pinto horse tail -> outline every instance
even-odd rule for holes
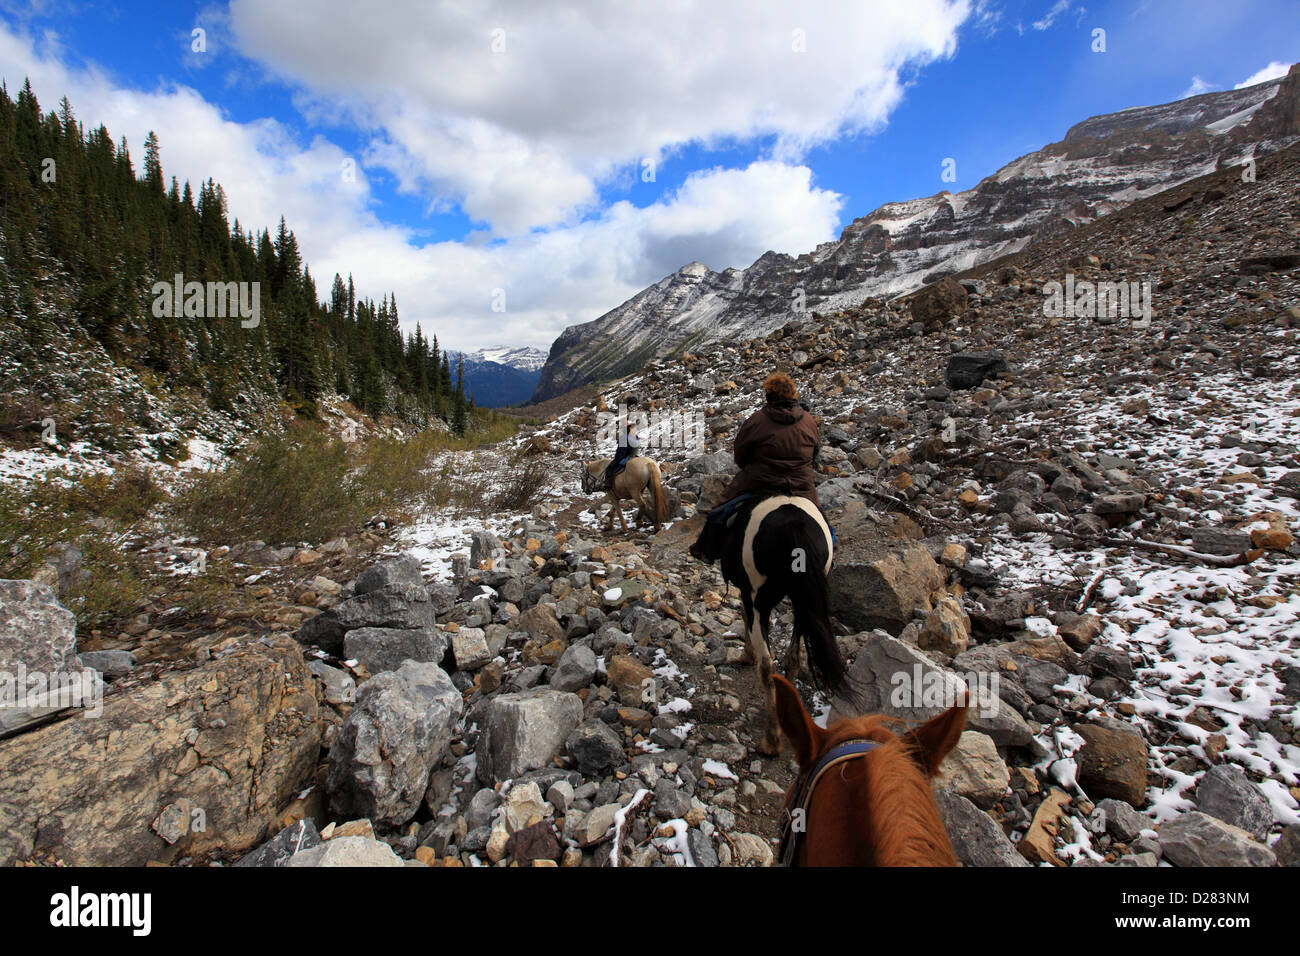
[[[811,520],[799,530],[797,537],[809,562],[804,572],[802,586],[793,587],[788,591],[793,608],[793,628],[795,638],[801,637],[807,652],[809,669],[817,686],[856,703],[857,695],[850,679],[847,668],[830,625],[828,587],[823,563],[814,557],[820,550],[813,547],[813,539],[807,528],[819,533],[820,529]]]
[[[659,469],[655,463],[651,462],[648,477],[654,502],[655,514],[655,524],[657,525],[667,520],[667,506],[661,481]]]

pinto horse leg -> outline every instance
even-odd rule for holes
[[[767,640],[768,614],[757,611],[748,595],[744,595],[744,617],[746,633],[756,664],[757,675],[764,697],[764,730],[757,749],[762,755],[777,756],[780,750],[779,726],[777,717],[775,684],[773,678],[774,666]]]

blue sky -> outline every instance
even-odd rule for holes
[[[1300,7],[1293,1],[1079,3],[1074,0],[910,0],[906,3],[590,2],[456,4],[446,0],[358,4],[353,0],[234,0],[228,3],[0,2],[0,72],[12,93],[27,75],[46,109],[67,93],[80,119],[127,137],[138,165],[144,133],[158,131],[166,174],[223,182],[234,215],[261,228],[287,216],[323,292],[334,271],[352,272],[367,295],[395,290],[405,319],[432,329],[452,348],[524,343],[544,348],[566,325],[591,319],[694,258],[715,269],[747,265],[767,249],[800,254],[886,202],[969,188],[1010,160],[1055,140],[1088,116],[1235,86],[1300,58]],[[956,183],[939,178],[946,158],[955,160]],[[1097,29],[1105,30],[1105,52],[1093,52]],[[195,27],[204,29],[204,50],[193,51]],[[491,310],[499,289],[505,293],[505,313]]]

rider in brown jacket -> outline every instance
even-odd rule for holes
[[[813,462],[820,445],[819,431],[815,419],[798,402],[794,382],[785,373],[774,373],[764,381],[765,405],[746,420],[739,429],[734,444],[734,460],[741,470],[722,493],[713,513],[717,515],[717,507],[746,492],[759,496],[781,494],[804,497],[819,506]],[[690,553],[709,564],[719,556],[726,529],[718,522],[710,520],[706,523]]]
[[[798,404],[794,383],[787,374],[775,373],[764,381],[766,404],[747,419],[738,431],[734,444],[734,460],[741,470],[721,495],[720,504],[746,492],[758,494],[782,494],[805,497],[818,505],[813,462],[820,445],[819,431],[815,419]]]

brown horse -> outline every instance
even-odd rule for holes
[[[942,713],[912,732],[897,736],[884,726],[890,719],[879,715],[842,719],[824,731],[812,721],[792,684],[775,674],[778,720],[795,753],[800,775],[790,791],[784,863],[808,866],[957,866],[957,861],[931,790],[930,779],[960,738],[965,722],[965,702]]]
[[[627,528],[621,505],[622,499],[637,502],[638,510],[635,521],[639,524],[646,516],[652,521],[654,532],[658,533],[668,514],[659,468],[653,460],[642,456],[634,456],[628,460],[623,468],[615,477],[612,491],[607,492],[606,500],[611,504],[607,517],[607,530],[613,532],[613,517],[617,514],[622,532],[626,534]],[[602,459],[585,463],[581,479],[583,491],[589,494],[604,488],[604,471],[612,459]],[[648,487],[653,500],[648,503],[644,495]]]

